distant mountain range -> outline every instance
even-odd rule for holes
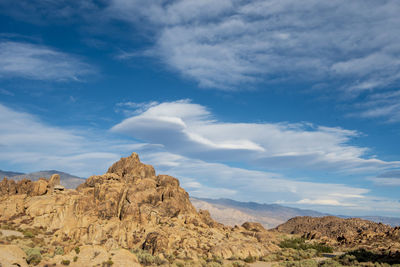
[[[285,222],[289,219],[298,216],[309,216],[318,217],[326,215],[322,213],[310,210],[300,209],[287,207],[276,204],[261,204],[253,202],[241,202],[229,199],[218,199],[196,198],[191,197],[192,204],[198,209],[204,209],[208,210],[214,219],[224,224],[231,225],[240,225],[247,221],[262,223],[266,228],[273,228]]]
[[[33,181],[43,177],[48,179],[49,178],[54,174],[59,174],[60,176],[60,181],[61,185],[67,188],[75,188],[82,183],[85,182],[86,179],[75,176],[64,172],[53,170],[48,170],[29,173],[12,172],[8,171],[4,171],[0,170],[0,179],[4,177],[7,177],[8,179],[21,180],[25,178],[26,178]]]
[[[259,222],[267,228],[273,228],[285,222],[291,218],[299,216],[308,216],[317,217],[326,216],[332,214],[321,213],[316,211],[310,210],[287,207],[276,204],[261,204],[253,202],[241,202],[228,199],[218,199],[196,198],[192,197],[191,200],[192,204],[198,209],[205,209],[209,211],[211,215],[215,220],[228,225],[240,225],[246,221]],[[360,218],[376,222],[379,222],[393,226],[400,226],[400,218],[376,216],[360,216]],[[335,215],[344,218],[349,218],[349,216],[341,216]]]

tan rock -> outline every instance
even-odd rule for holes
[[[332,246],[336,246],[346,248],[365,248],[367,249],[376,248],[380,246],[392,247],[394,246],[400,250],[400,240],[396,234],[398,230],[387,225],[357,218],[353,218],[345,219],[332,216],[318,217],[309,217],[296,217],[279,226],[274,230],[284,233],[295,234],[299,234],[308,239],[314,239],[320,242],[326,243]]]
[[[111,251],[111,255],[113,254],[112,258],[113,264],[115,266],[123,266],[138,267],[142,266],[138,263],[138,260],[136,256],[132,253],[127,250],[123,249],[121,249],[117,250]]]
[[[12,245],[0,245],[0,266],[5,267],[19,266],[23,267],[28,266],[27,262],[26,261],[26,255],[24,251],[20,248],[18,246]]]
[[[48,185],[48,182],[44,179],[39,179],[38,181],[34,182],[33,183],[33,187],[31,193],[30,191],[30,195],[34,196],[38,196],[46,194]]]
[[[30,228],[41,228],[50,233],[46,238],[46,242],[63,246],[67,254],[54,257],[58,261],[68,256],[71,262],[75,256],[69,252],[77,244],[82,248],[76,263],[82,265],[93,256],[99,264],[109,259],[109,252],[118,248],[137,249],[144,249],[155,255],[175,255],[184,259],[189,258],[196,259],[213,253],[222,257],[255,255],[259,256],[269,254],[272,238],[256,224],[249,225],[248,230],[242,226],[236,230],[215,222],[207,211],[196,211],[189,199],[188,193],[180,187],[177,179],[167,175],[156,175],[153,167],[140,162],[137,154],[133,153],[130,157],[124,158],[112,165],[106,174],[91,176],[75,190],[66,190],[62,192],[42,195],[45,181],[33,182],[26,180],[17,183],[6,180],[1,181],[0,190],[8,193],[0,199],[0,220],[15,220],[19,223],[23,221]],[[59,180],[56,175],[49,180],[48,190],[55,187]]]

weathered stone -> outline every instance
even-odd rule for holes
[[[180,187],[177,179],[167,175],[156,175],[153,167],[140,162],[137,154],[133,153],[130,157],[124,158],[112,165],[106,174],[91,176],[75,190],[66,190],[61,193],[44,194],[44,190],[55,189],[60,178],[53,176],[49,181],[42,179],[37,182],[24,180],[17,183],[4,179],[0,184],[0,191],[8,193],[0,195],[0,220],[8,220],[20,216],[29,227],[43,228],[52,234],[47,237],[52,243],[61,244],[68,250],[76,244],[96,246],[100,246],[105,249],[116,249],[120,247],[132,249],[144,249],[156,255],[179,255],[183,258],[194,258],[206,256],[212,252],[223,257],[229,257],[233,255],[255,255],[259,256],[267,254],[274,246],[266,233],[247,231],[243,228],[236,230],[215,222],[207,211],[197,211],[190,202],[188,193]],[[83,253],[77,263],[83,259]]]
[[[16,266],[27,267],[28,265],[26,262],[26,255],[24,251],[22,251],[22,249],[17,246],[13,245],[0,245],[0,265],[5,267],[8,266]]]

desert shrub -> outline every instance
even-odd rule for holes
[[[302,250],[315,249],[317,252],[322,253],[332,253],[333,249],[330,247],[320,243],[306,243],[304,238],[292,238],[290,239],[286,239],[280,242],[279,246],[282,248],[290,248],[298,250]]]
[[[260,257],[260,260],[265,262],[280,261],[297,261],[305,259],[309,259],[314,257],[318,255],[318,252],[314,249],[298,250],[290,248],[285,248],[280,251],[278,251],[272,254],[267,255]]]
[[[70,265],[70,260],[63,260],[62,259],[61,264],[66,266]]]
[[[234,267],[244,267],[249,266],[247,264],[240,262],[233,262],[232,265]]]
[[[29,230],[25,230],[23,233],[24,237],[31,238],[33,238],[35,236],[33,232]]]
[[[114,263],[110,258],[109,260],[102,263],[102,267],[111,267]]]
[[[280,266],[291,267],[317,267],[319,266],[317,262],[313,260],[308,259],[306,260],[296,261],[292,261],[288,262],[280,263]]]
[[[364,249],[356,249],[358,250],[350,251],[343,255],[339,256],[336,260],[343,265],[350,266],[359,264],[365,266],[382,266],[382,264],[390,264],[388,265],[400,264],[400,257],[396,254],[384,253],[386,252],[380,253],[375,253],[371,251],[368,251]]]
[[[319,266],[322,267],[340,267],[344,266],[340,264],[340,263],[333,259],[328,259],[330,260],[325,260],[319,263]]]
[[[74,256],[73,261],[76,262],[77,262],[78,258],[78,256]]]
[[[165,256],[166,260],[170,263],[174,262],[174,261],[176,257],[172,254],[169,254]]]
[[[253,263],[257,261],[257,258],[253,256],[250,255],[248,256],[243,260],[247,263]]]
[[[161,265],[167,262],[163,260],[157,256],[154,256],[148,252],[147,251],[138,249],[139,250],[134,250],[130,251],[135,254],[136,254],[137,257],[139,262],[144,265]]]
[[[59,246],[57,246],[54,253],[56,255],[64,255],[64,248]]]
[[[79,254],[80,252],[80,248],[79,247],[75,247],[74,250],[76,254]]]
[[[215,262],[216,263],[221,264],[219,265],[223,264],[223,258],[219,256],[215,255],[212,255],[212,258],[210,258],[206,259],[206,262],[209,263]]]
[[[36,248],[30,248],[25,251],[27,256],[26,260],[28,264],[35,265],[39,264],[42,259],[42,258],[41,254],[40,249]]]

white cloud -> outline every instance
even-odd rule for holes
[[[139,152],[142,162],[149,164],[153,164],[157,172],[172,175],[178,178],[185,189],[193,196],[208,197],[224,197],[231,198],[241,201],[273,202],[300,207],[307,207],[327,212],[344,214],[358,212],[362,214],[376,214],[384,212],[396,214],[399,204],[387,199],[378,199],[370,197],[370,189],[330,182],[322,184],[316,176],[313,180],[288,177],[276,172],[259,171],[236,167],[221,163],[216,163],[211,159],[203,160],[169,152],[166,146],[150,143],[130,143],[121,141],[114,136],[103,133],[96,137],[92,133],[65,129],[48,125],[37,118],[25,112],[17,111],[0,104],[0,123],[2,127],[0,134],[0,158],[1,170],[6,166],[18,171],[34,171],[46,169],[55,169],[87,177],[88,175],[104,173],[108,167],[121,156],[126,156],[133,151]],[[182,115],[184,124],[188,118],[206,123],[219,123],[212,119],[210,113],[205,107],[192,104],[186,101],[170,103],[176,106],[170,114]],[[148,112],[154,116],[158,113],[157,108],[171,108],[167,102],[150,108],[156,109]],[[332,134],[342,131],[335,129],[324,129]],[[238,150],[229,148],[230,152]],[[212,141],[218,143],[213,137]],[[217,152],[223,148],[218,147]],[[227,140],[231,142],[236,140]]]
[[[341,0],[327,1],[307,0],[303,1],[291,0],[260,0],[252,1],[226,0],[216,2],[207,0],[178,0],[166,2],[159,0],[151,3],[141,0],[128,1],[124,0],[113,0],[106,11],[110,17],[127,21],[141,27],[146,22],[144,29],[150,30],[154,39],[154,45],[149,54],[160,58],[167,65],[185,76],[195,80],[202,86],[223,89],[241,89],[243,84],[248,88],[250,84],[261,81],[269,82],[278,79],[286,79],[316,82],[339,79],[345,84],[344,88],[354,91],[370,90],[387,86],[399,81],[400,75],[400,61],[398,44],[400,40],[400,7],[396,0],[382,1],[351,1]]]
[[[167,151],[191,157],[208,160],[247,162],[268,168],[300,168],[329,169],[339,171],[374,171],[391,167],[400,166],[400,162],[386,162],[373,157],[366,156],[369,149],[350,145],[351,138],[358,136],[358,132],[339,128],[323,127],[305,123],[292,124],[286,123],[237,123],[221,122],[214,119],[211,112],[205,107],[186,100],[167,102],[149,106],[148,108],[114,126],[111,131],[122,133],[149,143],[162,145]]]
[[[19,77],[36,80],[67,81],[79,81],[81,78],[95,73],[95,69],[91,66],[77,58],[68,54],[57,51],[49,47],[28,43],[9,41],[2,41],[0,44],[0,78],[6,78]]]
[[[88,135],[88,133],[73,131],[47,125],[28,113],[14,110],[0,104],[0,123],[1,127],[0,136],[0,161],[3,170],[5,166],[15,167],[17,171],[36,171],[46,169],[55,169],[72,173],[77,175],[86,176],[93,174],[103,173],[109,165],[119,158],[119,154],[114,151],[110,151],[108,147],[115,143],[102,139],[97,141],[97,137]],[[22,166],[23,169],[18,169]]]
[[[381,174],[375,177],[367,178],[372,181],[373,181],[375,185],[382,186],[389,186],[391,187],[396,186],[400,186],[400,172],[399,170],[395,170],[393,171],[389,171]]]
[[[374,118],[383,119],[389,123],[400,122],[400,90],[391,90],[386,92],[374,93],[370,95],[361,103],[355,106],[357,111],[351,113],[350,116],[365,118]]]
[[[400,204],[390,199],[372,197],[369,189],[342,184],[318,182],[318,178],[313,182],[290,178],[274,172],[258,171],[229,166],[225,164],[207,162],[167,152],[161,148],[149,151],[142,147],[143,150],[139,150],[142,161],[154,165],[158,173],[166,173],[179,178],[182,186],[188,191],[191,196],[215,198],[232,198],[239,201],[253,201],[261,203],[278,203],[284,205],[313,209],[334,214],[362,215],[369,214],[384,214],[394,216],[400,215],[399,210]]]
[[[155,106],[160,103],[156,102],[158,101],[144,102],[138,102],[129,101],[125,102],[120,102],[116,104],[116,112],[121,112],[125,115],[127,116],[131,116],[136,114],[141,113],[146,110],[153,106]]]
[[[297,202],[299,204],[313,205],[332,206],[356,206],[356,205],[348,203],[341,203],[339,200],[335,199],[302,199]]]
[[[370,178],[369,180],[373,181],[374,183],[375,184],[379,186],[400,186],[400,178]]]

